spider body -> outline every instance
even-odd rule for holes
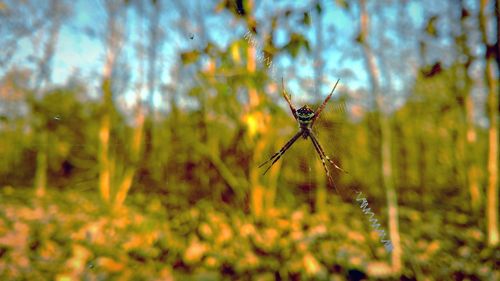
[[[314,120],[315,113],[308,105],[304,105],[304,106],[297,110],[297,120],[299,123],[299,127],[302,128],[312,128],[312,124],[313,118]]]
[[[332,164],[336,169],[346,172],[338,166],[326,155],[324,151],[312,130],[315,121],[319,116],[322,111],[331,97],[339,81],[337,81],[330,94],[326,98],[319,108],[315,111],[310,108],[309,106],[305,105],[297,110],[292,103],[290,98],[286,93],[283,80],[282,81],[283,92],[282,93],[289,106],[291,111],[299,126],[299,131],[277,152],[268,160],[259,166],[260,168],[269,162],[271,162],[270,166],[265,170],[263,174],[266,174],[267,172],[295,142],[301,136],[305,139],[310,138],[317,153],[322,161],[323,166],[330,182],[333,183],[330,173],[325,161],[326,160]]]

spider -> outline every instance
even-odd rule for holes
[[[305,139],[310,138],[316,151],[318,154],[321,160],[327,176],[330,182],[333,183],[329,170],[326,164],[325,159],[333,165],[337,169],[347,173],[347,172],[334,163],[325,153],[318,140],[312,130],[315,121],[319,116],[322,111],[331,97],[339,81],[337,81],[332,90],[318,109],[314,112],[307,104],[297,110],[292,103],[290,98],[287,94],[285,88],[284,83],[282,78],[282,86],[283,90],[282,93],[289,106],[292,113],[299,126],[299,131],[277,152],[266,161],[259,166],[259,169],[271,161],[272,161],[269,167],[264,171],[263,175],[265,175],[269,170],[280,158],[301,136]]]

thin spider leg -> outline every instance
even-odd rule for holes
[[[326,173],[327,176],[330,183],[333,183],[333,180],[330,174],[330,172],[326,164],[325,160],[325,156],[326,156],[324,152],[319,144],[317,140],[312,133],[311,131],[309,135],[311,140],[311,141],[322,162],[322,164]]]
[[[315,148],[315,149],[319,156],[321,160],[328,179],[330,185],[334,187],[338,194],[341,194],[337,188],[337,187],[334,182],[329,170],[325,162],[325,158],[327,157],[324,152],[319,143],[312,133],[312,131],[311,130],[309,135],[312,142]]]
[[[302,133],[302,131],[300,131],[290,139],[280,150],[273,155],[266,161],[258,166],[260,168],[269,162],[273,160],[277,157],[281,157],[280,153],[281,154],[285,154],[284,153],[296,140]]]
[[[316,111],[312,120],[311,126],[311,128],[314,123],[314,122],[319,116],[321,112],[322,112],[333,93],[336,88],[337,85],[339,81],[338,79],[334,86],[332,90],[321,105]]]
[[[259,168],[263,166],[272,160],[272,162],[270,166],[264,171],[263,175],[265,175],[267,172],[280,158],[294,143],[303,133],[302,130],[301,130],[292,137],[283,147],[268,160],[260,165]]]
[[[315,142],[317,146],[321,153],[327,161],[328,161],[337,169],[345,173],[349,173],[348,172],[341,168],[330,159],[325,153],[319,142],[316,137],[312,131],[310,131],[309,134],[314,144]]]
[[[299,118],[297,116],[296,110],[293,104],[292,103],[290,98],[286,92],[286,89],[285,89],[283,77],[282,78],[282,94],[287,102],[294,117],[295,119]]]

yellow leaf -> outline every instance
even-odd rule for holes
[[[306,273],[310,275],[315,275],[319,273],[321,271],[322,267],[321,265],[311,253],[307,253],[303,258],[303,262]]]
[[[193,239],[190,244],[185,253],[184,254],[184,259],[186,263],[190,263],[191,264],[199,262],[208,249],[207,245],[203,244],[205,243],[200,243],[197,239]]]
[[[362,233],[355,231],[349,231],[347,234],[349,240],[357,241],[361,243],[365,242],[366,238],[365,237]]]
[[[55,281],[71,281],[76,280],[70,276],[72,275],[66,274],[61,274],[57,276],[56,277]]]
[[[73,270],[77,272],[81,272],[84,269],[88,259],[91,255],[91,252],[85,247],[81,245],[75,244],[72,249],[73,254],[71,258],[67,261],[69,267],[73,269]]]
[[[251,114],[250,114],[246,116],[246,124],[248,129],[249,135],[253,137],[256,133],[258,130],[258,121],[255,115]]]
[[[206,223],[202,223],[199,227],[199,231],[202,237],[206,239],[211,239],[213,235],[213,231],[210,226],[210,225]]]
[[[427,251],[426,249],[426,254],[431,255],[433,254],[440,249],[440,242],[437,240],[436,240],[432,242],[428,245]]]
[[[239,63],[241,60],[241,58],[239,50],[239,45],[237,41],[236,43],[232,44],[230,50],[231,48],[231,53],[233,60],[237,63]]]
[[[57,257],[58,255],[58,253],[57,244],[51,241],[46,241],[42,246],[40,250],[40,256],[45,259],[53,259]]]
[[[372,276],[378,278],[385,278],[389,277],[392,273],[392,271],[391,267],[388,263],[384,262],[370,262],[367,266],[367,272],[369,276]]]
[[[221,229],[216,241],[217,241],[218,244],[222,244],[231,240],[232,236],[233,236],[231,228],[225,224],[223,224],[222,226],[221,224]]]
[[[100,257],[97,262],[98,266],[105,270],[109,272],[118,272],[123,271],[124,267],[124,265],[123,264],[112,259],[107,257]]]
[[[144,242],[144,237],[142,237],[139,235],[134,235],[130,240],[123,244],[123,248],[124,250],[128,250],[136,248],[139,248],[145,244],[147,244],[145,240]]]
[[[240,235],[243,237],[247,237],[251,235],[254,235],[256,232],[255,226],[249,223],[244,223],[240,228]]]

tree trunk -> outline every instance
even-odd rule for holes
[[[253,216],[258,219],[263,217],[265,197],[265,190],[260,182],[261,172],[257,167],[257,161],[261,158],[264,147],[264,144],[262,138],[256,141],[249,165],[249,169],[250,201],[250,209]],[[258,92],[253,83],[248,83],[248,103],[245,109],[246,112],[243,118],[249,128],[247,137],[252,140],[256,139],[255,133],[261,129],[260,126],[262,123],[262,115],[257,112],[260,104],[260,98]],[[247,39],[248,43],[247,48],[247,64],[246,62],[248,76],[253,77],[256,71],[256,60],[257,52],[262,50],[257,50],[256,46]],[[255,20],[253,16],[253,0],[249,0],[246,6],[247,22],[247,26],[250,36],[255,36],[255,33],[251,32],[254,27]],[[256,39],[252,37],[248,39]]]
[[[111,166],[109,154],[109,142],[111,126],[111,116],[110,109],[112,101],[111,100],[111,78],[106,76],[105,73],[102,87],[103,95],[103,110],[101,118],[99,133],[99,149],[98,153],[99,169],[99,186],[101,197],[105,203],[110,203],[111,181]]]
[[[108,20],[107,24],[106,45],[106,60],[103,68],[102,97],[102,108],[99,135],[99,148],[98,152],[99,172],[99,188],[101,197],[105,204],[109,204],[111,199],[112,169],[112,165],[109,153],[109,145],[111,126],[111,117],[113,105],[112,92],[112,74],[117,52],[119,37],[117,18],[117,12],[119,8],[119,4],[113,1],[111,1],[106,3]]]
[[[477,144],[476,141],[477,137],[473,119],[474,113],[472,96],[469,90],[465,98],[466,124],[466,148],[467,174],[470,197],[471,197],[471,206],[474,211],[478,211],[481,205],[482,197],[479,181],[479,174],[480,168],[476,159],[476,155],[475,150]]]
[[[498,136],[498,110],[499,106],[498,99],[498,78],[494,76],[499,70],[500,66],[496,65],[495,54],[498,54],[498,50],[491,50],[495,43],[489,45],[487,35],[490,33],[496,34],[497,32],[488,29],[486,10],[490,0],[481,0],[480,4],[479,21],[483,44],[486,46],[485,61],[486,63],[485,68],[486,88],[488,93],[487,104],[487,110],[489,119],[488,140],[488,162],[487,169],[488,173],[487,202],[487,220],[488,244],[493,247],[497,245],[499,241],[498,224],[498,156],[499,153],[498,148],[499,137]],[[496,0],[496,14],[498,15],[499,4]],[[496,48],[499,48],[497,39]],[[496,21],[500,20],[497,16]]]
[[[144,134],[144,126],[146,111],[145,107],[141,101],[142,91],[144,83],[144,67],[141,65],[138,72],[139,88],[137,99],[137,104],[135,116],[135,126],[132,135],[132,140],[130,144],[129,157],[129,161],[125,163],[126,167],[118,185],[118,188],[113,202],[115,210],[121,208],[133,183],[133,179],[137,170],[142,150]],[[150,116],[154,121],[154,98],[156,83],[156,79],[158,75],[157,68],[157,57],[160,40],[159,35],[159,25],[161,10],[161,2],[151,3],[153,9],[149,25],[148,65],[147,82],[149,93],[148,99],[149,103],[148,105]],[[154,133],[152,121],[150,129],[151,136]],[[140,18],[145,18],[142,13]],[[143,34],[142,29],[138,33]],[[140,60],[143,58],[139,56],[138,59]],[[142,22],[139,24],[142,26]]]
[[[391,253],[393,273],[397,275],[401,273],[402,263],[401,258],[402,252],[400,243],[397,196],[393,181],[393,174],[391,148],[391,126],[389,121],[384,112],[383,100],[383,96],[381,92],[379,83],[380,79],[380,72],[376,62],[375,56],[368,41],[369,31],[369,14],[368,14],[365,0],[360,0],[360,42],[362,46],[371,82],[372,90],[376,103],[379,114],[379,123],[381,135],[381,155],[382,167],[381,171],[382,177],[382,182],[386,191],[387,200],[389,212],[389,228],[391,240],[393,245],[393,249]]]
[[[459,93],[462,93],[463,104],[459,98],[459,104],[465,117],[465,125],[460,133],[462,139],[465,146],[463,150],[464,158],[466,182],[468,188],[471,201],[471,209],[478,214],[482,203],[482,195],[479,180],[479,170],[476,147],[477,134],[474,124],[474,106],[471,93],[472,83],[472,79],[469,74],[469,68],[473,59],[470,49],[467,43],[469,34],[466,22],[468,12],[461,12],[460,19],[460,33],[456,39],[457,46],[459,51],[466,59],[462,66],[457,69],[458,72],[456,81],[463,81],[463,86],[459,88]],[[463,0],[461,0],[459,8],[463,11],[467,11],[467,8]]]
[[[143,136],[143,132],[145,117],[143,106],[141,104],[139,100],[138,103],[136,117],[136,125],[133,132],[132,142],[130,146],[130,161],[126,165],[125,171],[118,188],[117,192],[115,196],[114,204],[114,208],[117,209],[121,208],[127,196],[133,181],[133,178],[137,169],[138,163],[140,158]]]
[[[52,60],[57,42],[61,24],[61,16],[60,6],[62,4],[55,0],[50,1],[50,9],[49,16],[52,20],[52,25],[51,27],[48,41],[45,46],[43,57],[40,61],[39,70],[39,74],[35,83],[35,97],[30,99],[36,103],[38,98],[40,98],[42,86],[45,82],[50,82]],[[48,165],[48,133],[46,126],[46,120],[52,116],[42,116],[42,124],[39,126],[35,126],[35,131],[38,131],[38,136],[37,140],[39,144],[37,155],[37,163],[34,184],[37,196],[44,196],[46,192]]]

